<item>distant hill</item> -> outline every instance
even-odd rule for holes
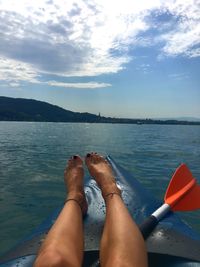
[[[185,121],[200,122],[200,118],[194,117],[177,117],[173,118],[169,117],[171,118],[156,118],[156,120],[165,120],[163,121],[170,120]]]
[[[0,121],[32,121],[55,122],[96,122],[99,118],[99,116],[93,114],[73,112],[45,102],[30,99],[14,98],[4,97],[0,97]]]
[[[82,113],[70,111],[54,105],[44,102],[31,99],[13,98],[8,97],[0,96],[0,121],[25,121],[48,122],[77,122],[100,123],[107,123],[140,124],[165,124],[172,125],[176,124],[185,125],[200,125],[199,121],[194,122],[181,120],[182,121],[170,119],[166,120],[144,119],[134,119],[116,118],[104,117],[89,113]]]

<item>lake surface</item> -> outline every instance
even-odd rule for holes
[[[0,122],[0,235],[1,239],[0,246],[0,254],[12,246],[21,238],[28,233],[41,222],[58,206],[62,204],[65,196],[65,192],[63,180],[63,171],[67,160],[71,155],[78,154],[82,156],[89,152],[93,151],[111,155],[120,165],[128,170],[150,190],[157,198],[162,199],[169,181],[173,173],[179,164],[183,162],[187,164],[196,178],[200,182],[200,126],[158,125],[128,125],[106,124],[54,123]],[[196,230],[200,233],[200,211],[181,213],[181,217]]]

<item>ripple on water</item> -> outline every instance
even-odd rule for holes
[[[200,170],[199,166],[200,158],[200,127],[194,126],[140,125],[91,124],[65,123],[48,123],[0,122],[0,208],[1,212],[0,223],[0,234],[1,238],[0,251],[3,252],[13,245],[18,239],[27,234],[43,220],[51,211],[62,203],[65,196],[65,190],[63,180],[63,171],[66,164],[66,160],[72,155],[79,154],[83,157],[90,151],[96,151],[104,155],[109,154],[123,167],[130,171],[139,180],[158,198],[162,198],[167,185],[176,167],[182,162],[187,163],[196,178],[200,181]],[[194,213],[182,214],[181,216],[200,233],[199,212],[192,212]]]

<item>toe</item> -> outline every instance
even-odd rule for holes
[[[96,153],[92,153],[91,158],[90,156],[92,163],[97,164],[99,161],[99,155]]]
[[[83,165],[83,162],[80,156],[79,155],[75,155],[71,157],[67,162],[66,169],[76,167],[78,165]]]
[[[88,152],[85,158],[85,161],[86,165],[87,165],[93,162],[93,154],[94,156],[93,152],[90,152],[89,154]]]
[[[96,163],[100,162],[100,156],[98,154],[94,154],[93,157],[94,162]]]
[[[97,163],[104,162],[105,164],[106,160],[102,155],[95,153],[94,157],[95,163]]]
[[[67,168],[72,166],[73,162],[72,158],[68,159],[68,160],[66,164],[66,168],[64,169],[68,169]]]
[[[74,155],[73,158],[74,161],[79,164],[83,164],[83,162],[82,158],[78,155]]]

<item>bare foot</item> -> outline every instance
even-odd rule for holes
[[[107,195],[114,193],[121,195],[121,190],[117,187],[113,172],[112,171],[111,167],[107,160],[105,159],[101,156],[95,153],[91,153],[86,155],[85,162],[92,177],[94,178],[102,192],[102,194],[104,198],[105,199]]]
[[[84,185],[83,180],[84,174],[83,163],[82,159],[78,156],[73,156],[72,158],[68,160],[68,163],[64,172],[64,179],[66,187],[67,193],[67,199],[72,199],[76,200],[79,204],[82,210],[83,215],[85,215],[87,211],[87,207],[88,208],[84,190]]]

